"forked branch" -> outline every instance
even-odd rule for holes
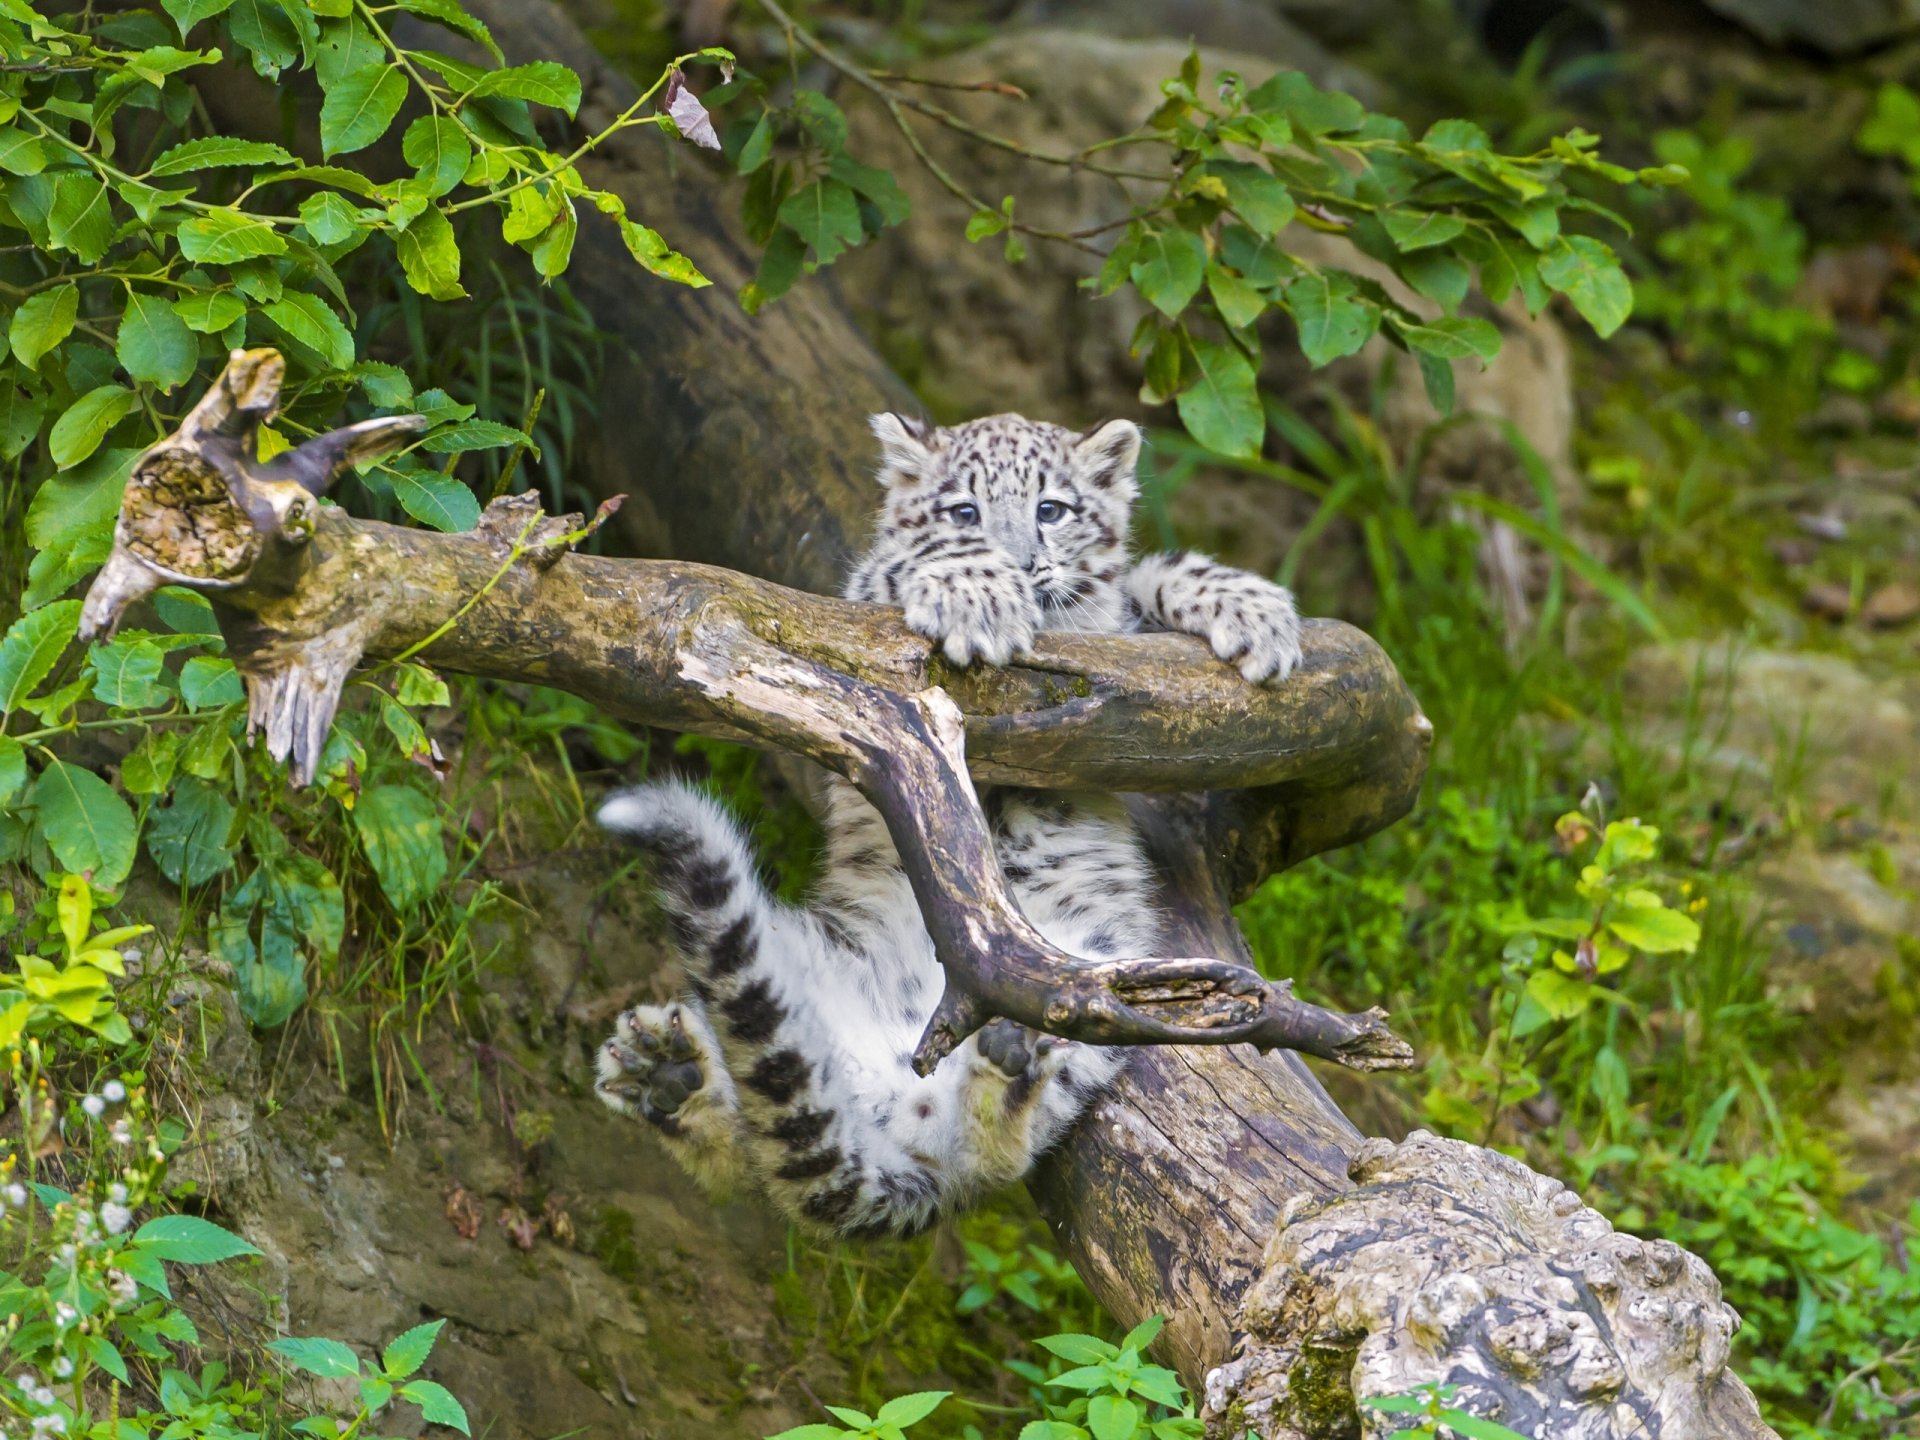
[[[181,427],[133,466],[111,557],[85,602],[84,634],[108,634],[128,606],[165,583],[207,591],[249,693],[249,727],[303,784],[311,781],[347,676],[361,660],[415,655],[450,670],[568,688],[623,718],[793,751],[848,775],[887,818],[947,976],[947,991],[915,1055],[923,1071],[996,1015],[1074,1039],[1103,1043],[1250,1044],[1303,1051],[1362,1070],[1406,1065],[1412,1055],[1378,1011],[1343,1016],[1305,1004],[1245,966],[1209,957],[1093,962],[1054,948],[1018,913],[1000,873],[969,771],[998,783],[1140,791],[1260,786],[1266,816],[1282,801],[1315,811],[1314,844],[1341,838],[1344,789],[1355,790],[1351,839],[1406,809],[1423,769],[1428,727],[1378,648],[1343,625],[1311,625],[1302,674],[1279,690],[1252,688],[1186,638],[1050,636],[1018,667],[952,676],[889,610],[810,596],[711,567],[573,556],[568,544],[592,527],[541,513],[532,495],[494,501],[472,533],[446,536],[354,519],[314,498],[338,470],[394,449],[415,426],[411,419],[375,420],[319,437],[268,464],[255,459],[254,434],[276,405],[282,365],[275,352],[240,352]],[[1262,845],[1297,848],[1294,826],[1241,826]]]

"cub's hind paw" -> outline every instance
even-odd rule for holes
[[[681,1113],[694,1098],[711,1089],[718,1061],[696,1016],[683,1004],[635,1007],[617,1017],[615,1034],[603,1043],[598,1055],[596,1092],[612,1109],[644,1118],[672,1134],[679,1130]]]
[[[988,1063],[1008,1077],[1017,1079],[1037,1069],[1042,1060],[1065,1043],[1056,1037],[1039,1032],[1010,1019],[996,1018],[980,1029],[977,1042],[980,1054]]]

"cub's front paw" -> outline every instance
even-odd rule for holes
[[[977,1043],[981,1058],[1012,1080],[1037,1073],[1048,1057],[1069,1043],[1057,1037],[1036,1031],[1018,1022],[1002,1017],[988,1022],[978,1033]]]
[[[1282,681],[1300,664],[1302,653],[1299,618],[1290,592],[1278,585],[1254,576],[1244,576],[1240,583],[1213,599],[1202,634],[1219,658],[1237,666],[1246,680],[1259,684]]]
[[[977,659],[1000,666],[1029,649],[1039,626],[1039,609],[1026,575],[1010,569],[1003,574],[994,567],[982,565],[980,575],[915,576],[904,585],[902,593],[906,625],[916,633],[941,643],[942,652],[954,665],[967,666]]]
[[[640,1006],[619,1015],[614,1035],[604,1042],[598,1054],[596,1093],[614,1110],[644,1118],[672,1135],[679,1132],[679,1116],[695,1098],[712,1088],[713,1069],[719,1063],[701,1023],[684,1004]]]

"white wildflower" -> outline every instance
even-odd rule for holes
[[[106,1082],[102,1087],[101,1093],[108,1102],[118,1104],[125,1100],[127,1093],[125,1085],[117,1078]]]
[[[109,1269],[107,1276],[107,1286],[110,1297],[116,1308],[133,1304],[138,1298],[137,1283],[131,1275],[119,1269]]]
[[[131,1143],[133,1137],[131,1123],[125,1116],[115,1120],[110,1129],[110,1137],[116,1144],[125,1145]]]
[[[110,1201],[102,1205],[100,1212],[101,1220],[108,1234],[119,1235],[127,1229],[133,1217],[131,1209],[125,1205],[114,1201]]]
[[[70,1378],[74,1370],[74,1362],[68,1357],[63,1355],[56,1358],[53,1365],[53,1373],[55,1377],[63,1379]]]
[[[9,1205],[16,1207],[24,1206],[27,1201],[27,1193],[25,1187],[16,1181],[6,1186],[3,1193],[6,1201]]]
[[[107,1107],[107,1102],[100,1095],[88,1094],[82,1100],[81,1107],[87,1115],[97,1119],[103,1115]]]
[[[54,1314],[57,1326],[63,1329],[69,1327],[79,1319],[79,1313],[75,1307],[64,1301],[56,1302]]]

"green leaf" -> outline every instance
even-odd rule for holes
[[[45,152],[38,138],[19,129],[11,129],[0,133],[0,169],[16,175],[29,176],[41,173],[45,166]]]
[[[487,28],[482,22],[470,15],[454,0],[396,0],[400,7],[410,12],[436,21],[488,50],[496,62],[500,59],[500,52]]]
[[[777,211],[779,220],[810,245],[819,264],[830,263],[850,245],[858,245],[865,236],[854,191],[842,181],[827,178],[814,181],[787,198]]]
[[[197,365],[199,348],[191,330],[168,301],[158,296],[135,293],[130,296],[119,327],[115,354],[131,379],[155,385],[165,394],[191,377]]]
[[[1121,1342],[1121,1348],[1142,1352],[1158,1337],[1165,1325],[1165,1317],[1157,1314],[1149,1316],[1128,1332]]]
[[[383,67],[387,62],[387,53],[378,35],[356,15],[341,19],[328,19],[322,22],[321,35],[316,54],[316,74],[323,90],[330,90],[346,76]]]
[[[1524,990],[1555,1020],[1569,1019],[1583,1013],[1593,1001],[1595,994],[1593,987],[1586,982],[1552,969],[1536,971],[1528,977]]]
[[[1607,927],[1621,942],[1647,953],[1692,953],[1697,949],[1701,933],[1698,924],[1688,915],[1663,905],[1620,907],[1608,918]]]
[[[11,349],[18,362],[29,371],[37,368],[39,361],[70,336],[77,318],[79,296],[77,286],[68,282],[34,294],[21,304],[10,322],[8,337]]]
[[[1018,1434],[1017,1440],[1088,1440],[1088,1431],[1081,1427],[1061,1420],[1040,1420],[1027,1423]]]
[[[201,655],[192,657],[183,665],[179,679],[181,695],[189,710],[197,711],[236,703],[245,698],[244,684],[233,662],[223,657]]]
[[[283,254],[287,247],[285,239],[264,219],[225,208],[201,213],[178,227],[176,238],[183,256],[190,261],[203,264],[228,265],[256,257]]]
[[[1194,339],[1189,349],[1198,377],[1178,395],[1177,406],[1183,424],[1196,441],[1219,454],[1242,459],[1258,458],[1265,430],[1264,412],[1257,391],[1257,376],[1253,364],[1238,347],[1228,343]]]
[[[1209,264],[1207,271],[1207,283],[1209,292],[1226,323],[1232,328],[1241,329],[1253,323],[1269,306],[1268,298],[1253,285],[1216,264]]]
[[[890,172],[856,162],[845,154],[835,156],[829,168],[829,176],[845,184],[875,207],[887,226],[900,225],[910,214],[910,203],[907,195]]]
[[[141,709],[158,704],[166,698],[166,690],[158,683],[164,666],[165,652],[151,637],[137,632],[127,632],[115,637],[111,642],[93,646],[88,656],[88,667],[93,676],[93,696],[103,703],[119,709]]]
[[[18,740],[11,736],[0,734],[0,810],[11,808],[21,794],[27,779],[27,767],[24,748]]]
[[[429,207],[395,238],[396,248],[408,283],[415,290],[437,300],[450,300],[464,297],[467,293],[460,283],[461,256],[451,222],[440,210]]]
[[[1610,336],[1630,315],[1633,302],[1632,288],[1613,251],[1601,242],[1585,236],[1563,237],[1540,258],[1539,274],[1550,288],[1565,294],[1600,337]]]
[[[240,297],[229,291],[207,291],[185,296],[172,302],[172,309],[189,330],[202,334],[220,334],[246,314],[247,306]]]
[[[1502,342],[1497,327],[1487,320],[1467,317],[1442,317],[1424,324],[1415,324],[1393,317],[1391,321],[1394,330],[1414,349],[1444,360],[1477,358],[1488,362],[1498,354]]]
[[[472,159],[472,147],[458,123],[450,118],[437,115],[424,115],[410,123],[403,135],[403,155],[407,163],[414,165],[430,196],[436,198],[449,192],[461,182]]]
[[[788,1429],[766,1438],[769,1440],[837,1440],[852,1433],[842,1427],[822,1422],[816,1422]]]
[[[1400,251],[1409,252],[1450,242],[1466,230],[1466,221],[1451,213],[1386,210],[1380,218],[1384,227]]]
[[[110,533],[119,512],[125,481],[139,450],[113,449],[99,451],[83,464],[44,481],[30,503],[25,527],[29,542],[44,551],[70,545],[81,536]]]
[[[1070,1332],[1040,1338],[1035,1341],[1040,1347],[1076,1365],[1091,1365],[1112,1358],[1118,1354],[1117,1348],[1110,1343],[1092,1335]]]
[[[1089,1402],[1087,1413],[1087,1424],[1095,1440],[1130,1440],[1141,1425],[1141,1408],[1129,1400],[1115,1395],[1095,1395]]]
[[[538,61],[487,72],[468,92],[473,97],[497,95],[528,101],[561,110],[571,119],[576,113],[581,99],[581,83],[576,73],[564,65],[550,61]]]
[[[115,227],[111,205],[111,193],[103,183],[87,174],[66,174],[55,179],[53,204],[49,217],[49,235],[54,248],[71,250],[85,263],[91,265],[98,262],[111,244]]]
[[[816,146],[830,156],[842,153],[847,142],[849,131],[847,119],[840,107],[822,92],[803,88],[794,92],[792,109],[795,118]]]
[[[116,890],[132,868],[138,827],[127,802],[95,773],[60,761],[51,759],[39,777],[34,792],[38,828],[56,862],[68,872],[89,875],[97,887]]]
[[[394,496],[409,515],[436,530],[447,533],[459,533],[473,529],[480,517],[481,507],[472,490],[455,477],[430,470],[397,472],[391,478]]]
[[[256,1247],[218,1225],[203,1218],[184,1214],[157,1216],[139,1227],[131,1239],[149,1253],[163,1260],[186,1264],[207,1264],[261,1253]]]
[[[401,1379],[415,1374],[427,1359],[446,1323],[444,1319],[426,1323],[408,1330],[397,1337],[388,1344],[382,1354],[382,1371],[390,1379]]]
[[[434,1382],[421,1380],[410,1382],[402,1387],[399,1394],[419,1406],[423,1418],[430,1423],[451,1427],[467,1435],[471,1434],[468,1418],[459,1401],[443,1387]]]
[[[325,1378],[358,1378],[361,1373],[360,1361],[355,1353],[341,1341],[320,1337],[285,1337],[269,1343],[266,1348],[282,1357],[297,1369]]]
[[[880,1408],[875,1417],[877,1423],[888,1424],[904,1428],[912,1425],[932,1414],[952,1392],[941,1390],[909,1393],[886,1401]]]
[[[807,243],[789,228],[780,225],[770,239],[753,280],[741,290],[740,302],[747,315],[755,315],[762,306],[786,293],[803,273]]]
[[[1395,267],[1402,277],[1418,292],[1450,312],[1457,308],[1466,296],[1470,283],[1470,270],[1466,263],[1447,250],[1430,249],[1401,256]]]
[[[23,390],[8,377],[0,374],[0,460],[11,460],[19,456],[38,434],[45,410],[45,398],[41,394]]]
[[[128,793],[138,795],[159,795],[171,785],[178,757],[179,737],[171,731],[149,731],[145,738],[122,760],[120,776],[122,786]]]
[[[1263,166],[1247,162],[1213,161],[1205,165],[1203,173],[1216,176],[1224,182],[1232,209],[1258,234],[1271,237],[1286,227],[1295,215],[1295,203],[1287,187]]]
[[[1359,129],[1368,113],[1361,103],[1348,95],[1320,90],[1303,73],[1283,70],[1246,95],[1248,109],[1256,113],[1276,113],[1286,116],[1295,130],[1311,136]]]
[[[1140,237],[1138,255],[1130,268],[1131,278],[1144,299],[1169,318],[1177,318],[1197,293],[1204,279],[1206,260],[1205,248],[1200,238],[1189,231],[1176,229],[1147,232]]]
[[[1451,362],[1424,350],[1415,350],[1415,355],[1427,396],[1438,415],[1445,417],[1453,415],[1456,399],[1456,381]]]
[[[445,877],[447,864],[439,814],[430,800],[411,786],[390,784],[366,789],[353,813],[355,827],[368,858],[390,902],[402,912],[432,896]]]
[[[329,367],[336,370],[349,370],[354,363],[355,355],[352,336],[338,316],[324,300],[310,293],[296,292],[264,307],[262,315],[286,335],[314,352]]]
[[[215,17],[230,9],[235,0],[160,0],[161,6],[174,20],[183,38],[193,25],[204,19]]]
[[[320,130],[323,153],[327,158],[360,150],[380,139],[391,125],[407,95],[408,83],[398,67],[368,67],[341,76],[327,92],[320,112]]]
[[[436,454],[455,454],[514,445],[531,445],[531,439],[524,431],[509,425],[481,419],[465,418],[434,432],[420,446],[423,451]]]
[[[1315,368],[1356,352],[1368,341],[1379,323],[1379,310],[1356,299],[1354,277],[1335,270],[1302,275],[1286,285],[1283,296],[1295,319],[1302,351]]]
[[[735,161],[738,174],[749,175],[760,169],[771,156],[774,131],[771,111],[763,111],[754,127],[743,144]]]
[[[202,780],[187,776],[176,785],[169,805],[149,813],[146,829],[147,850],[158,868],[174,884],[200,885],[231,868],[234,858],[227,841],[237,811],[221,792]]]
[[[79,398],[52,426],[47,438],[48,454],[62,468],[76,465],[94,453],[110,430],[134,407],[137,398],[133,391],[117,384],[98,386]]]
[[[175,145],[163,152],[146,173],[149,179],[194,172],[217,167],[292,164],[296,157],[278,144],[244,140],[227,136],[212,136]]]

